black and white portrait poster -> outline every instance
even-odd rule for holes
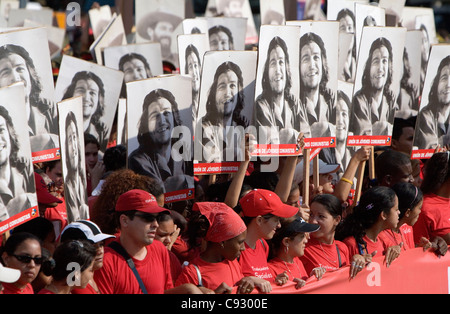
[[[160,43],[162,56],[163,61],[170,63],[175,69],[179,67],[178,62],[178,58],[177,43],[176,39],[178,35],[183,33],[182,22],[185,16],[185,0],[136,0],[135,3],[136,12],[135,16],[136,24],[136,43],[150,42],[152,41]]]
[[[199,104],[200,88],[203,58],[205,53],[210,50],[208,35],[206,34],[191,34],[187,35],[178,35],[178,45],[180,60],[180,75],[189,75],[192,79],[192,110],[193,130],[197,122]]]
[[[182,22],[183,30],[183,34],[208,34],[209,27],[208,26],[208,19],[203,17],[198,17],[194,18],[184,19]]]
[[[88,11],[89,19],[93,33],[94,40],[95,40],[102,34],[106,27],[110,22],[113,16],[112,14],[111,7],[108,5],[104,5],[98,8],[93,8]]]
[[[230,173],[236,172],[240,163],[244,157],[243,152],[245,133],[248,127],[252,125],[252,118],[254,101],[256,68],[257,64],[257,51],[211,51],[206,53],[204,57],[202,70],[198,120],[195,130],[194,153],[194,174],[207,174]]]
[[[127,124],[127,117],[126,113],[127,107],[127,99],[125,98],[120,98],[118,103],[117,116],[117,145],[122,145],[127,146],[127,132],[126,128]]]
[[[64,55],[61,63],[60,70],[55,90],[55,96],[58,101],[78,96],[82,96],[83,106],[83,125],[81,129],[81,133],[87,133],[96,137],[100,145],[100,151],[104,152],[106,149],[114,119],[123,82],[123,72],[70,56]]]
[[[400,85],[403,63],[404,47],[406,36],[406,28],[400,27],[364,27],[361,41],[361,45],[355,82],[347,146],[390,146],[395,115],[397,107],[396,101]]]
[[[335,154],[337,163],[341,165],[339,172],[344,173],[352,156],[352,149],[349,147],[347,147],[347,137],[350,121],[350,113],[352,109],[352,101],[354,84],[344,81],[338,80],[338,87],[336,103],[336,111],[337,115],[336,120],[336,143]]]
[[[150,43],[134,44],[120,46],[108,47],[103,50],[105,65],[107,67],[118,70],[124,73],[123,87],[122,88],[121,97],[126,98],[126,88],[125,84],[133,81],[145,79],[164,74],[163,69],[163,65],[161,53],[161,47],[160,43],[154,42],[148,42]]]
[[[255,92],[254,123],[257,133],[257,143],[254,154],[263,156],[297,155],[302,152],[296,151],[296,143],[299,132],[304,132],[307,138],[310,134],[306,115],[299,101],[299,67],[300,27],[296,26],[262,25],[260,31],[259,53]]]
[[[335,147],[336,137],[336,98],[337,90],[339,50],[339,43],[335,39],[339,37],[339,22],[335,21],[288,21],[286,25],[299,25],[301,30],[300,35],[300,56],[299,60],[300,66],[299,83],[300,99],[306,118],[307,123],[310,127],[310,132],[308,136],[310,144],[305,146],[308,148],[328,148]]]
[[[361,1],[353,0],[337,0],[328,2],[327,13],[327,20],[334,20],[339,22],[339,55],[338,78],[341,80],[352,83],[354,81],[354,77],[356,73],[356,53],[357,49],[356,44],[356,37],[355,30],[356,26],[355,9],[355,3]]]
[[[107,47],[113,46],[126,45],[127,41],[125,31],[123,20],[121,15],[114,14],[112,19],[100,36],[92,43],[89,49],[93,57],[95,62],[101,65],[104,65],[103,54],[103,49]]]
[[[437,146],[443,147],[450,144],[450,45],[446,44],[432,45],[421,101],[420,110],[418,115],[413,146],[412,159],[426,159],[431,158]]]
[[[355,13],[356,23],[355,32],[356,38],[357,56],[361,45],[361,38],[364,27],[369,26],[385,26],[385,9],[374,5],[367,4],[355,3]]]
[[[87,197],[86,182],[85,156],[83,126],[83,101],[81,96],[66,99],[58,103],[59,120],[61,148],[61,158],[64,181],[64,195],[67,213],[67,218],[69,223],[83,219],[89,219],[89,210]]]
[[[210,48],[212,51],[233,50],[245,50],[245,33],[243,30],[247,28],[247,23],[246,18],[242,18],[238,17],[234,18],[228,17],[214,17],[210,18],[207,18],[208,22],[208,32],[210,44]]]
[[[29,134],[23,123],[24,112],[26,112],[25,92],[24,83],[20,82],[6,87],[0,88],[0,99],[2,99],[0,106],[0,203],[0,235],[13,228],[34,218],[39,216],[34,177]]]
[[[194,198],[194,187],[192,153],[192,135],[191,82],[190,77],[179,75],[171,75],[127,83],[128,102],[127,107],[128,117],[127,121],[128,137],[128,168],[139,174],[148,176],[158,181],[165,189],[165,201],[168,203],[190,199]]]
[[[285,11],[284,0],[260,0],[260,5],[261,25],[285,25],[286,18],[285,17]]]
[[[21,121],[28,121],[28,130],[30,135],[31,147],[33,158],[33,162],[42,162],[59,159],[58,153],[59,147],[59,133],[57,121],[57,108],[53,98],[55,92],[49,46],[41,44],[47,42],[47,30],[43,27],[38,28],[13,30],[13,31],[0,34],[0,73],[2,73],[0,80],[0,87],[4,87],[17,82],[23,81],[25,85],[26,95],[26,116],[26,120]]]
[[[380,0],[378,6],[385,9],[385,18],[386,26],[401,26],[401,22],[403,13],[403,10],[405,6],[406,0]]]
[[[417,48],[422,46],[422,32],[419,30],[410,30],[412,31],[407,31],[406,36],[404,53],[403,58],[403,69],[401,78],[400,89],[397,101],[398,108],[396,112],[395,116],[399,118],[406,119],[417,116],[419,108],[421,73],[422,50]]]
[[[246,18],[247,20],[246,36],[245,43],[248,44],[254,44],[258,43],[258,34],[256,28],[254,19],[249,0],[215,0],[216,2],[217,14],[225,17],[240,18]]]
[[[45,27],[46,31],[47,31],[48,41],[51,59],[53,59],[60,55],[61,51],[63,47],[66,34],[65,29],[57,27],[40,24],[36,22],[29,20],[24,20],[24,27],[26,28]]]

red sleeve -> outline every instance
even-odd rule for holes
[[[360,254],[355,238],[352,236],[350,236],[343,240],[343,241],[347,246],[349,254],[349,256],[353,257],[354,255],[359,254]]]
[[[113,256],[112,252],[107,252],[113,249],[111,249],[106,247],[103,262],[103,266],[99,270],[95,271],[94,276],[95,281],[97,284],[99,291],[103,294],[115,294],[114,284],[114,280],[119,272],[115,268],[113,264],[113,259],[112,261]]]
[[[182,270],[175,283],[175,287],[179,286],[183,284],[190,283],[197,285],[199,284],[198,277],[197,273],[193,264],[184,267]]]
[[[428,227],[429,223],[427,222],[428,218],[422,213],[421,212],[417,221],[413,226],[414,242],[417,244],[419,244],[421,238],[424,237],[429,240],[431,235],[430,235]]]

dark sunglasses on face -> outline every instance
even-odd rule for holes
[[[17,255],[13,254],[12,256],[16,258],[19,261],[26,264],[29,264],[31,261],[32,260],[34,261],[36,265],[40,265],[43,263],[44,259],[43,257],[32,257],[28,255]]]
[[[156,221],[158,217],[159,216],[155,214],[143,213],[136,213],[135,216],[140,218],[146,222],[148,223],[152,223]]]

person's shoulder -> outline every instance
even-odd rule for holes
[[[151,243],[152,244],[147,245],[147,251],[150,252],[160,254],[164,256],[169,256],[168,250],[167,249],[161,241],[155,240]]]

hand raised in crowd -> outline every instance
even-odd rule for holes
[[[245,153],[244,158],[245,156],[245,161],[250,161],[252,157],[252,154],[255,149],[256,140],[253,134],[246,133],[245,136]]]
[[[392,262],[397,258],[400,256],[402,245],[403,247],[403,243],[400,243],[400,245],[392,246],[387,248],[385,255],[385,259],[384,262],[385,262],[387,267],[389,267]]]
[[[301,217],[302,218],[307,222],[309,221],[310,215],[310,209],[309,205],[305,204],[302,204],[299,208],[299,213]]]
[[[175,223],[174,225],[174,230],[176,230],[172,233],[171,238],[171,242],[168,246],[168,249],[171,250],[173,245],[176,241],[181,231],[181,230]]]
[[[303,151],[304,148],[306,144],[305,142],[305,138],[304,133],[301,132],[297,138],[297,143],[296,150],[299,151]]]
[[[362,147],[355,152],[354,158],[359,162],[363,162],[369,160],[371,153],[371,149],[373,149],[369,146],[364,146]]]

